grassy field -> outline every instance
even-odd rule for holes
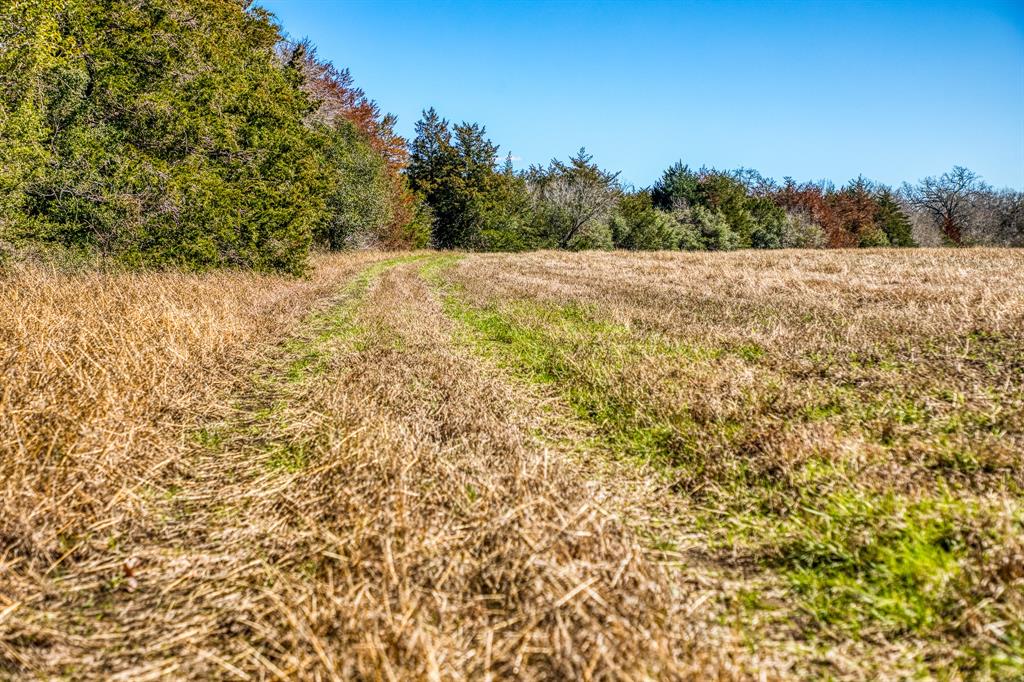
[[[1024,257],[1019,250],[917,250],[705,253],[353,254],[320,257],[309,279],[230,274],[61,273],[40,265],[11,265],[0,281],[0,677],[263,679],[409,678],[636,679],[1011,679],[1024,677]]]

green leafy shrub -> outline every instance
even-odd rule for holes
[[[654,208],[650,195],[646,190],[622,196],[609,222],[614,245],[619,248],[638,250],[670,250],[680,248],[680,225],[669,213]]]
[[[602,221],[590,221],[582,226],[580,230],[569,241],[565,248],[572,251],[593,250],[609,250],[614,248],[611,231],[607,223]]]
[[[675,212],[676,219],[683,224],[690,225],[699,238],[702,249],[716,251],[727,251],[739,248],[739,238],[731,228],[726,218],[720,211],[710,210],[702,206],[696,206],[688,209],[680,209]]]
[[[676,223],[676,228],[679,239],[678,247],[680,250],[693,251],[706,250],[706,246],[702,235],[699,229],[692,222],[680,222],[673,213],[673,218]]]
[[[883,247],[891,245],[885,231],[877,227],[863,230],[860,235],[858,245],[861,247]]]
[[[318,177],[323,180],[327,215],[316,227],[314,233],[317,242],[331,249],[339,249],[374,242],[381,226],[395,221],[395,206],[391,193],[391,180],[384,161],[349,121],[341,120],[330,126],[317,126],[314,139],[322,160],[322,170]]]

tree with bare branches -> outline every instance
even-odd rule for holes
[[[527,181],[542,231],[555,247],[562,248],[586,248],[612,241],[609,234],[589,235],[594,230],[608,231],[607,220],[622,191],[618,178],[619,174],[603,170],[592,161],[593,157],[582,148],[566,162],[553,159],[547,168],[533,166],[527,172]]]
[[[925,177],[917,186],[905,185],[904,190],[912,205],[930,216],[938,225],[949,242],[960,247],[964,242],[964,235],[969,226],[972,210],[979,195],[991,190],[976,174],[963,166],[955,166],[952,170],[938,177]]]

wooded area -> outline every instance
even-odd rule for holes
[[[342,249],[361,246],[517,251],[541,248],[578,249],[701,250],[938,245],[1024,245],[1024,192],[993,189],[965,167],[895,189],[858,177],[840,188],[826,182],[773,181],[749,169],[727,171],[674,164],[649,189],[624,186],[616,172],[602,169],[584,149],[566,160],[516,171],[479,123],[451,124],[433,109],[425,111],[410,144],[395,132],[396,121],[356,86],[350,73],[319,58],[314,45],[289,39],[269,11],[239,0],[186,1],[14,0],[0,9],[0,225],[0,253],[44,248],[84,257],[106,256],[129,266],[242,267],[298,273],[305,269],[310,248]]]

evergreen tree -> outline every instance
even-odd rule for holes
[[[416,191],[428,193],[439,180],[450,173],[454,157],[451,135],[448,121],[440,117],[433,107],[423,112],[421,120],[415,124],[416,135],[410,145],[410,157],[406,172],[412,188]]]
[[[770,249],[782,248],[784,242],[787,225],[787,217],[784,209],[778,205],[767,196],[757,196],[748,199],[747,204],[754,226],[749,236],[750,244],[753,248]]]
[[[512,172],[507,158],[505,171],[498,171],[498,147],[487,138],[485,128],[475,123],[457,124],[454,129],[431,108],[423,113],[423,117],[416,125],[416,136],[411,145],[410,161],[407,172],[411,188],[422,194],[431,211],[433,224],[433,243],[440,248],[526,249],[532,242],[526,230],[528,205],[524,182]]]
[[[890,245],[898,247],[916,247],[912,232],[912,225],[909,218],[891,190],[886,187],[882,187],[875,196],[877,207],[875,222],[886,235]]]
[[[197,267],[227,264],[294,271],[302,269],[312,226],[323,216],[322,198],[309,191],[317,167],[303,135],[302,120],[312,105],[274,55],[280,36],[269,14],[257,8],[247,12],[232,0],[156,0],[149,2],[66,0],[53,13],[57,43],[76,46],[37,71],[35,87],[45,123],[41,136],[53,159],[44,173],[25,185],[23,237],[94,248],[130,264],[170,264]]]
[[[652,202],[654,206],[663,210],[671,210],[687,206],[697,205],[699,201],[699,193],[700,179],[698,174],[690,169],[680,161],[669,167],[651,189]]]

